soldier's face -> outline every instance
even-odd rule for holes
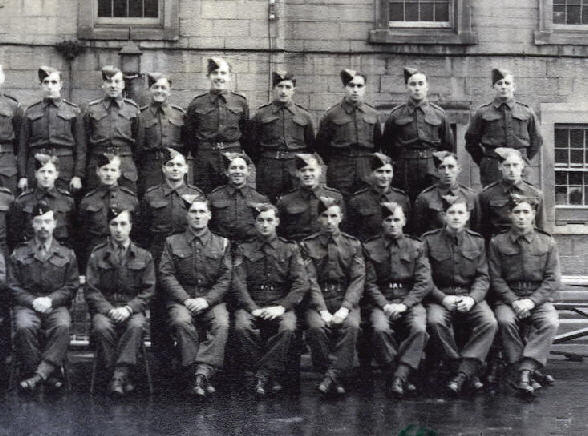
[[[330,207],[321,213],[318,218],[321,228],[325,231],[329,233],[334,233],[338,232],[340,224],[342,220],[342,214],[341,210],[339,206],[335,205]]]
[[[188,172],[188,168],[185,159],[182,155],[179,155],[164,163],[162,167],[162,171],[166,180],[177,182],[181,181]]]
[[[53,72],[44,78],[41,83],[41,87],[43,92],[44,97],[51,98],[57,98],[61,96],[62,83],[60,75],[58,72]]]
[[[275,235],[278,226],[280,222],[279,218],[275,216],[275,210],[267,210],[258,214],[255,221],[255,225],[256,229],[261,236],[267,237]]]
[[[55,182],[58,177],[58,171],[53,163],[48,163],[41,167],[35,172],[35,176],[38,186],[40,187],[49,189],[54,187]]]
[[[208,208],[208,203],[201,201],[196,201],[191,204],[190,208],[187,213],[187,217],[188,223],[192,229],[198,231],[202,230],[208,226],[208,223],[211,218],[211,214]]]
[[[412,100],[416,101],[420,101],[424,100],[427,96],[428,88],[427,80],[425,75],[421,73],[416,73],[409,78],[406,87],[409,96]]]
[[[313,188],[319,184],[321,171],[320,167],[316,161],[314,161],[310,164],[298,170],[297,171],[297,175],[300,181],[301,186]]]
[[[518,204],[511,210],[510,215],[511,221],[514,228],[520,232],[524,233],[529,231],[533,229],[534,225],[535,215],[536,214],[534,209],[528,202],[523,202]]]
[[[524,167],[524,162],[517,155],[511,154],[499,166],[503,179],[515,183],[521,180]]]
[[[116,217],[111,220],[109,224],[109,229],[111,237],[118,243],[123,243],[127,242],[130,238],[130,234],[132,227],[132,225],[130,217],[129,212],[125,211],[120,214]]]
[[[499,80],[495,83],[494,82],[493,88],[497,97],[506,98],[514,98],[515,86],[514,79],[512,75],[506,75],[503,79]]]
[[[106,96],[113,98],[121,97],[123,91],[125,88],[125,83],[123,78],[122,71],[111,76],[106,78],[102,83],[102,88]]]
[[[56,226],[56,222],[54,216],[53,211],[50,211],[42,215],[35,216],[32,221],[32,226],[36,237],[41,240],[45,240],[51,237]]]
[[[393,168],[391,164],[387,164],[383,166],[372,171],[372,178],[374,182],[377,187],[386,189],[390,186],[393,179]]]
[[[355,76],[352,80],[345,85],[345,97],[348,101],[355,102],[362,102],[365,96],[366,89],[366,85],[364,77],[359,76]]]
[[[97,168],[96,172],[102,184],[109,186],[116,185],[121,174],[120,171],[120,163],[115,160],[108,164]]]
[[[227,168],[227,174],[230,183],[234,186],[244,186],[247,180],[247,176],[249,175],[249,168],[247,162],[242,158],[234,158],[229,164]]]
[[[470,214],[465,203],[459,202],[452,205],[444,212],[444,216],[445,224],[450,228],[454,230],[462,230],[466,225],[470,217]]]
[[[274,100],[285,103],[289,103],[293,98],[295,91],[295,87],[292,81],[289,80],[285,81],[281,81],[275,86],[273,90],[274,96]]]
[[[223,90],[227,89],[229,85],[231,80],[230,71],[228,64],[222,63],[217,69],[213,71],[209,74],[210,86],[211,90]]]
[[[455,184],[460,173],[461,169],[458,163],[454,157],[446,157],[441,163],[437,169],[438,176],[442,184],[447,186],[451,186]]]
[[[153,101],[156,102],[166,102],[171,94],[171,87],[169,83],[166,78],[161,78],[152,85],[149,90]]]
[[[390,215],[383,220],[382,225],[383,230],[384,234],[394,237],[400,237],[403,233],[403,229],[406,223],[406,219],[403,211],[401,207],[397,207],[392,215]]]

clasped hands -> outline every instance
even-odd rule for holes
[[[52,302],[51,298],[47,297],[40,297],[33,300],[32,305],[34,310],[41,313],[47,313],[51,311],[53,307],[52,306]]]
[[[469,312],[475,304],[475,300],[471,297],[466,295],[456,296],[458,295],[449,295],[443,298],[442,303],[445,308],[450,311]]]
[[[345,307],[341,307],[341,308],[337,310],[333,315],[328,310],[320,311],[319,313],[322,319],[327,326],[338,325],[343,323],[349,314],[349,310]]]
[[[279,306],[271,306],[255,309],[251,312],[253,316],[261,318],[265,320],[272,320],[282,316],[285,312],[285,307],[277,305]]]
[[[109,318],[110,318],[116,323],[120,323],[125,321],[131,316],[132,312],[132,311],[129,307],[125,306],[123,307],[119,307],[111,309],[108,313]]]
[[[184,300],[184,304],[193,315],[201,312],[205,310],[209,307],[209,304],[207,300],[203,298],[199,297],[200,298],[191,298]]]
[[[528,317],[531,315],[531,311],[535,308],[535,303],[531,299],[525,298],[527,299],[520,299],[516,300],[512,303],[512,307],[516,315],[519,319],[523,319]]]
[[[407,311],[407,307],[405,304],[401,303],[387,303],[384,307],[383,309],[386,315],[392,319],[392,320],[396,320],[400,318],[401,317],[403,313]]]

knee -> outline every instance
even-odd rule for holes
[[[488,316],[483,319],[481,324],[483,329],[487,330],[492,331],[497,331],[498,327],[498,323],[495,317],[493,316]]]
[[[170,320],[170,326],[171,330],[177,332],[194,331],[195,329],[194,325],[192,324],[191,320],[183,317],[174,317],[172,316]]]
[[[554,333],[559,329],[559,320],[557,314],[555,314],[547,317],[543,320],[542,325],[544,329]]]
[[[129,320],[127,328],[128,330],[137,331],[142,331],[145,329],[146,321],[144,317],[142,316],[134,316],[129,319]]]

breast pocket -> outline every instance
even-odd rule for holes
[[[4,108],[0,108],[0,139],[6,139],[14,135],[12,122],[13,116],[12,112],[9,110]]]
[[[341,114],[331,120],[335,130],[334,140],[335,144],[339,144],[346,143],[355,135],[352,119],[348,116],[344,116]]]
[[[231,106],[227,106],[226,115],[227,116],[226,125],[227,129],[234,131],[238,130],[239,126],[239,123],[244,112],[244,108],[240,106],[229,105]]]
[[[116,122],[115,129],[117,136],[120,136],[128,138],[132,138],[132,132],[131,125],[133,117],[127,111],[121,110],[116,118]]]
[[[439,141],[440,137],[439,133],[442,123],[442,119],[438,115],[434,114],[427,113],[424,118],[425,122],[428,127],[426,133],[428,137],[427,139],[431,141]]]
[[[183,147],[182,140],[182,131],[184,126],[184,122],[182,119],[170,118],[169,121],[169,126],[170,130],[169,135],[169,139],[172,145],[177,148]]]
[[[146,262],[140,259],[135,259],[127,263],[126,267],[128,272],[129,282],[129,286],[134,292],[133,296],[139,293],[141,289],[146,266]]]
[[[514,111],[512,116],[513,118],[513,125],[514,135],[519,138],[525,140],[529,140],[528,126],[530,118],[530,114],[523,113],[518,111]]]
[[[461,263],[460,274],[466,277],[474,277],[476,273],[477,265],[482,252],[479,250],[464,250],[461,254]]]
[[[32,139],[36,139],[44,137],[47,135],[47,122],[42,112],[28,115],[28,118],[30,122],[31,136]]]
[[[105,222],[106,220],[106,215],[104,206],[100,203],[95,204],[91,204],[86,207],[87,221],[85,224],[88,230],[91,230],[100,232],[106,228]]]
[[[193,256],[191,250],[185,249],[180,250],[174,250],[172,253],[173,261],[175,265],[179,275],[183,277],[192,277],[195,273],[194,267]]]
[[[447,250],[441,250],[432,248],[429,255],[432,266],[434,269],[448,267],[449,263],[452,259],[451,253]]]
[[[374,130],[376,129],[376,124],[378,123],[378,119],[377,115],[373,114],[365,114],[359,119],[361,120],[360,124],[361,128],[360,132],[360,139],[365,145],[373,143]]]
[[[292,120],[293,132],[293,138],[304,144],[305,136],[305,131],[310,121],[304,117],[299,115],[295,115]]]
[[[294,216],[298,216],[302,214],[308,210],[308,205],[304,204],[291,204],[286,207],[286,211],[288,215]]]
[[[76,114],[64,112],[59,112],[61,113],[57,113],[56,121],[57,125],[56,124],[57,131],[57,135],[68,139],[73,138],[72,131],[72,124]]]

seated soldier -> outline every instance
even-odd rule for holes
[[[444,196],[445,228],[426,232],[423,236],[425,252],[429,259],[434,286],[426,301],[428,330],[431,336],[432,350],[451,364],[453,375],[448,385],[449,390],[457,395],[468,381],[476,390],[482,387],[478,377],[478,370],[485,360],[497,329],[497,324],[493,314],[485,300],[490,285],[484,240],[481,235],[465,228],[470,215],[464,197]],[[457,345],[453,326],[457,321],[468,329],[460,331],[469,333],[466,343],[460,351]]]
[[[414,390],[414,386],[408,383],[409,372],[418,368],[428,336],[426,332],[426,312],[421,303],[423,299],[431,289],[432,285],[429,261],[424,254],[422,244],[417,240],[404,235],[403,230],[406,220],[402,206],[396,203],[381,203],[382,226],[382,234],[365,242],[364,251],[366,258],[366,298],[370,308],[370,321],[373,332],[373,344],[375,357],[386,373],[386,395],[400,397],[404,395],[405,389]]]
[[[495,314],[499,326],[503,349],[503,357],[518,374],[513,383],[517,389],[524,393],[532,394],[541,382],[551,383],[554,379],[541,373],[541,368],[545,366],[551,344],[559,326],[558,314],[551,302],[561,286],[561,277],[558,253],[555,241],[551,236],[533,227],[539,199],[535,197],[524,197],[513,193],[509,206],[512,225],[510,230],[494,237],[489,244],[489,259],[492,293],[496,300]],[[527,334],[521,333],[524,328]]]
[[[90,255],[86,271],[86,283],[85,296],[92,318],[92,333],[98,356],[108,371],[114,371],[108,391],[114,395],[121,396],[134,390],[134,386],[129,377],[129,369],[135,366],[146,326],[145,311],[154,292],[155,282],[154,264],[150,253],[131,242],[130,234],[132,226],[130,210],[110,209],[108,216],[110,236],[108,241],[97,246]]]
[[[360,242],[355,238],[340,231],[339,226],[343,217],[340,199],[321,197],[318,206],[319,221],[321,232],[305,238],[300,245],[307,268],[310,281],[311,302],[306,314],[307,330],[307,340],[310,347],[314,366],[325,375],[317,389],[325,396],[331,394],[344,395],[346,391],[344,386],[343,379],[353,367],[357,339],[360,327],[361,315],[358,305],[364,289],[365,279],[365,266]],[[329,347],[331,340],[336,340],[334,349],[335,359],[332,364],[329,360]]]
[[[233,285],[239,307],[235,314],[235,330],[242,363],[248,370],[255,371],[256,380],[255,393],[259,396],[265,396],[268,391],[275,393],[282,390],[280,380],[286,371],[288,355],[291,348],[297,326],[295,309],[302,301],[308,290],[308,282],[305,269],[297,245],[277,236],[276,231],[279,221],[277,208],[269,203],[258,205],[255,210],[257,215],[255,224],[257,235],[254,240],[242,244],[236,251],[233,274]]]
[[[8,279],[8,287],[13,299],[16,332],[14,340],[19,365],[24,376],[19,385],[20,389],[27,392],[34,392],[44,381],[50,389],[59,389],[63,383],[57,378],[52,376],[55,370],[61,367],[66,356],[70,338],[69,333],[71,322],[70,314],[68,309],[79,285],[79,280],[76,257],[73,251],[59,244],[52,236],[57,223],[54,211],[44,202],[38,202],[33,209],[33,222],[34,238],[25,244],[15,249],[10,259]]]

